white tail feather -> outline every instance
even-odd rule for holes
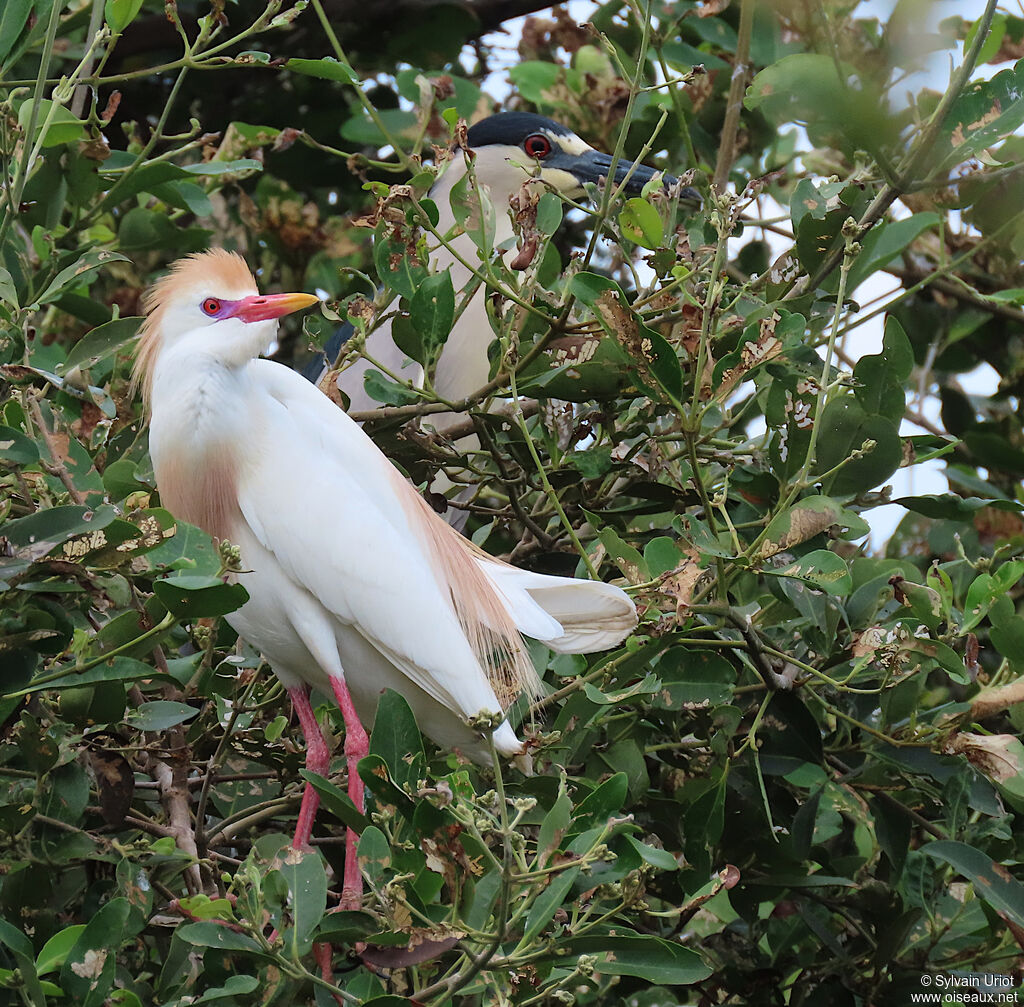
[[[440,583],[447,588],[455,613],[504,710],[522,692],[532,698],[542,694],[542,687],[523,640],[524,634],[540,641],[559,653],[589,653],[617,646],[638,623],[634,603],[619,587],[601,582],[551,576],[522,570],[493,558],[451,528],[395,470],[393,484],[414,529],[429,551]]]
[[[562,653],[588,653],[611,648],[619,644],[638,623],[635,605],[622,590],[610,584],[545,575],[519,569],[478,554],[479,566],[504,597],[508,608],[520,631],[544,643],[553,650]]]

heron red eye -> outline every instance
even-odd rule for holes
[[[220,311],[222,306],[219,300],[212,298],[206,298],[202,304],[202,309],[208,316],[216,316]]]
[[[523,147],[527,154],[534,158],[541,159],[546,157],[551,153],[552,145],[548,137],[543,134],[532,134],[523,142]]]

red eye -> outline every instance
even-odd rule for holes
[[[214,298],[206,298],[202,304],[202,308],[203,312],[210,316],[216,316],[220,311],[222,306],[220,301]]]
[[[528,136],[523,144],[523,150],[533,158],[542,159],[546,157],[551,153],[552,145],[548,137],[540,133]]]

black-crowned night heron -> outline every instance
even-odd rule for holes
[[[566,126],[543,116],[522,112],[504,112],[485,118],[468,129],[467,142],[474,155],[473,174],[497,211],[493,246],[508,261],[516,252],[509,202],[526,180],[534,176],[569,198],[584,196],[586,184],[608,180],[614,158],[593,148]],[[437,361],[433,385],[439,396],[450,401],[466,398],[487,383],[489,374],[488,348],[495,337],[486,315],[486,285],[480,284],[453,328]],[[367,336],[366,355],[418,387],[423,383],[422,367],[408,358],[392,339],[390,322],[386,322]],[[472,274],[459,259],[476,264],[480,256],[471,236],[463,232],[452,239],[450,249],[440,244],[430,255],[431,273],[449,270],[456,293],[470,281]],[[449,162],[428,195],[438,208],[439,220],[436,229],[442,235],[452,232],[456,223],[450,200],[452,189],[467,174],[466,158],[458,156]],[[369,411],[382,405],[368,394],[363,384],[368,371],[376,368],[365,356],[344,364],[335,381],[350,402],[349,412]],[[611,179],[628,194],[637,194],[660,172],[647,166],[619,159]],[[306,369],[306,376],[320,384],[329,362],[334,362],[351,330],[339,330],[328,342],[323,353]],[[680,191],[680,200],[689,205],[699,205],[699,195],[688,186]],[[444,418],[436,414],[430,418],[435,429],[444,430]],[[662,175],[666,186],[678,184],[675,176]]]

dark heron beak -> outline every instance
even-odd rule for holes
[[[545,168],[558,168],[570,173],[582,184],[589,182],[598,183],[607,179],[614,159],[609,155],[593,149],[577,156],[566,152],[555,152],[544,160]],[[646,183],[661,173],[666,188],[679,182],[676,176],[620,158],[615,167],[614,182],[619,184],[626,180],[622,190],[629,195],[639,195]],[[687,186],[680,191],[680,201],[685,205],[697,208],[701,205],[701,197],[694,188]]]

